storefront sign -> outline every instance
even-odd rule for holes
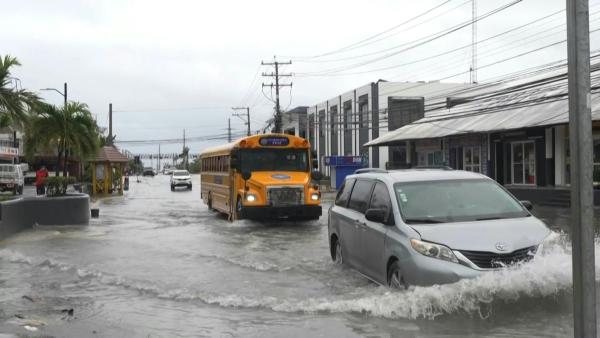
[[[0,156],[5,157],[12,157],[10,158],[18,157],[19,155],[18,148],[4,146],[0,146]]]
[[[367,159],[362,156],[325,156],[325,165],[330,166],[363,166],[367,164]]]

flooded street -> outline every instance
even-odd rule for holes
[[[462,281],[452,285],[412,288],[404,292],[394,292],[371,282],[352,270],[334,265],[328,255],[326,210],[329,206],[325,203],[324,214],[318,222],[295,223],[239,221],[232,223],[207,209],[199,197],[199,177],[194,177],[194,191],[170,191],[168,177],[161,175],[154,178],[140,178],[140,184],[132,180],[126,196],[109,198],[99,202],[100,218],[91,220],[90,226],[65,228],[45,227],[27,231],[0,242],[0,332],[38,336],[137,336],[304,337],[308,336],[433,337],[572,337],[571,296],[571,257],[565,244],[546,248],[547,253],[530,264],[488,274],[478,279]],[[537,212],[548,222],[558,217],[556,228],[564,227],[567,221],[556,210],[540,208]]]

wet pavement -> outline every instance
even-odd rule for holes
[[[532,264],[489,273],[479,278],[450,285],[412,288],[403,292],[394,292],[370,282],[356,272],[333,264],[328,253],[326,217],[306,223],[240,221],[232,223],[207,209],[200,199],[198,183],[190,190],[171,192],[167,177],[160,175],[153,178],[132,179],[126,196],[103,199],[98,204],[101,216],[86,227],[40,227],[0,242],[0,333],[37,336],[102,337],[131,336],[304,337],[309,336],[368,337],[572,337],[571,258],[567,244],[558,242]],[[535,212],[557,229],[568,229],[568,209],[537,207]]]

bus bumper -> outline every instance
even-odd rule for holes
[[[242,211],[242,217],[252,219],[318,219],[322,214],[322,209],[320,205],[298,205],[294,206],[262,206],[244,207]]]

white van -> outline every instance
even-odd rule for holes
[[[23,193],[24,182],[24,178],[22,169],[20,165],[10,164],[0,164],[0,191],[12,191],[14,195]]]

